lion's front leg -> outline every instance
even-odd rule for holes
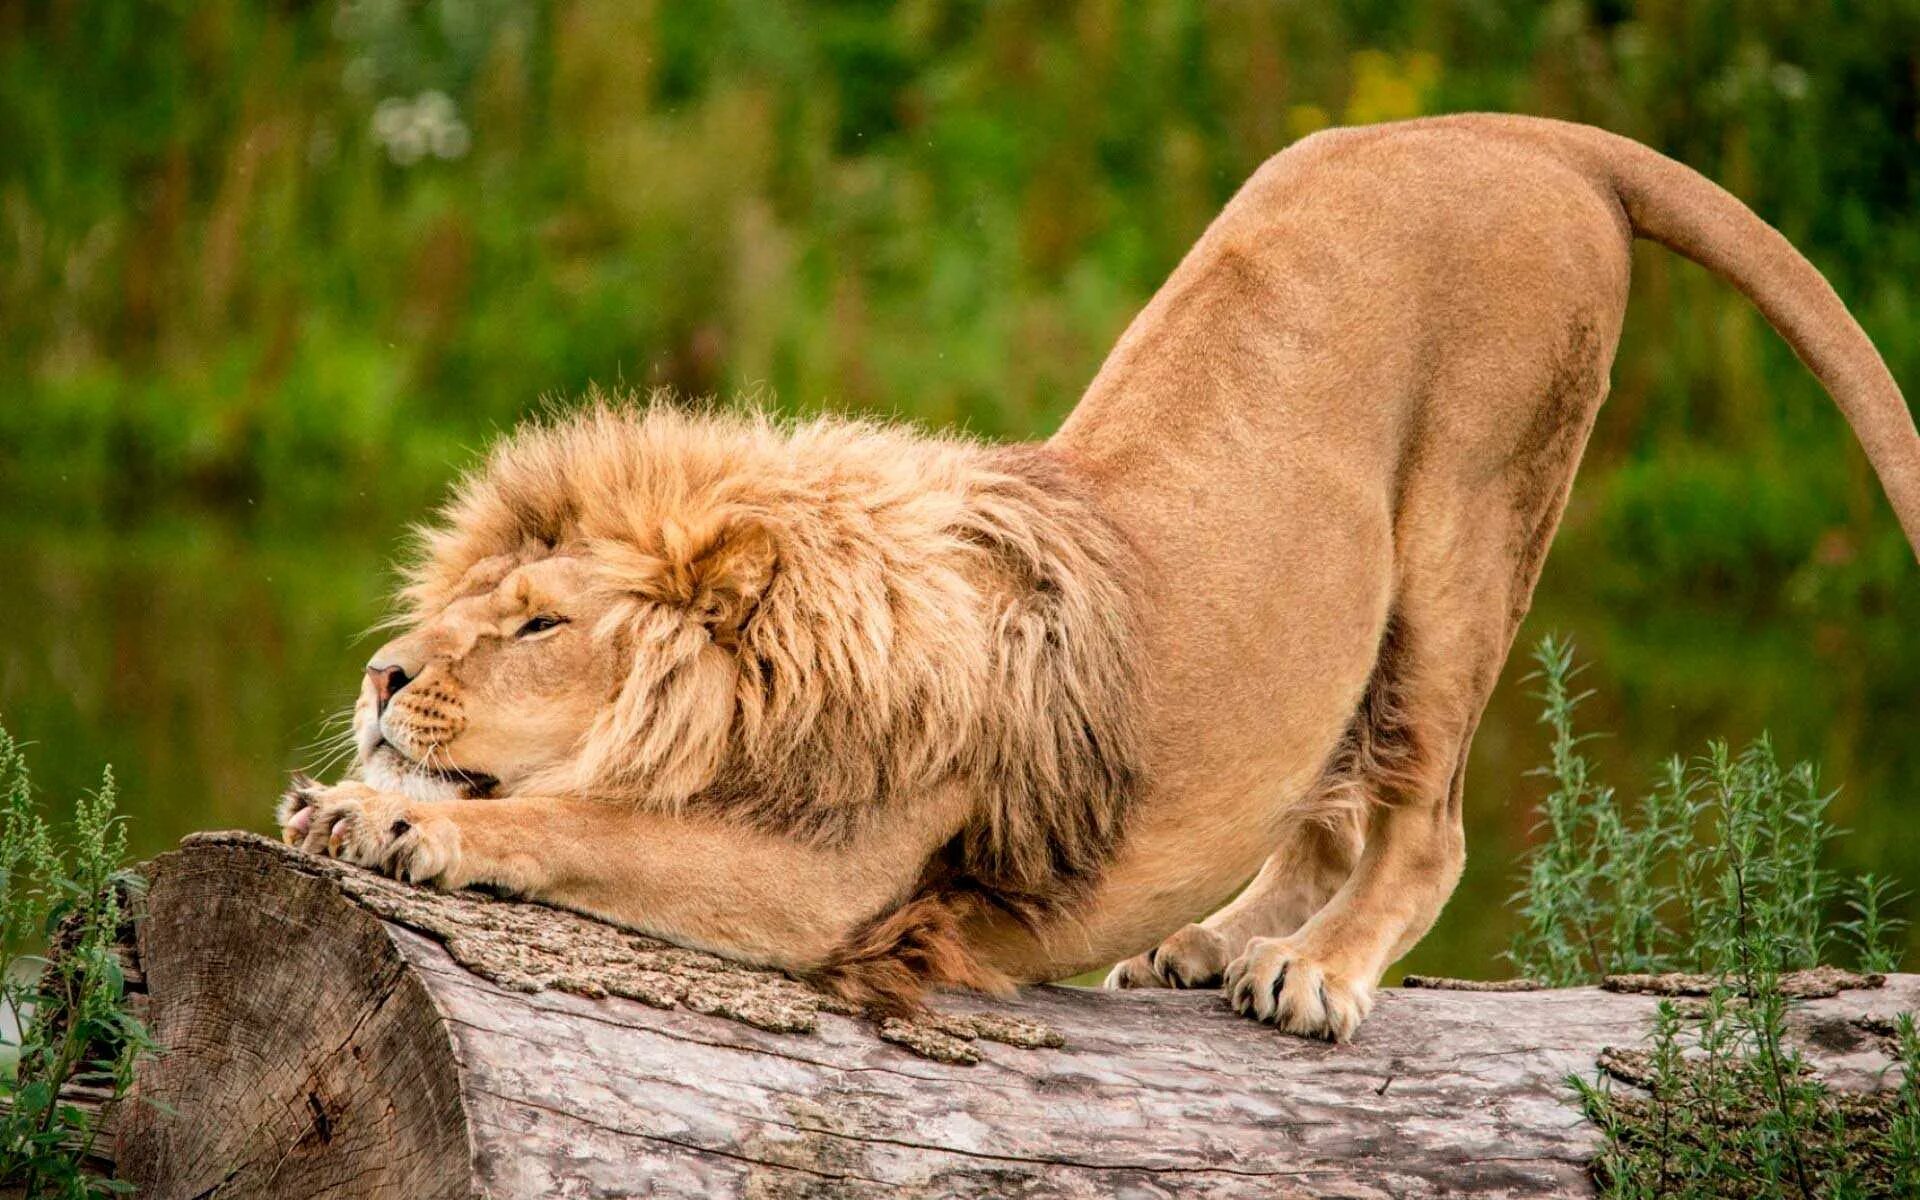
[[[863,923],[908,899],[924,862],[951,836],[961,817],[956,802],[935,799],[918,814],[907,809],[868,826],[858,838],[830,846],[717,818],[652,812],[629,804],[568,797],[506,796],[446,801],[417,801],[353,782],[334,786],[298,785],[282,803],[280,821],[286,839],[313,853],[327,854],[404,879],[450,889],[477,884],[579,911],[655,936],[747,961],[804,971],[823,963]]]
[[[301,780],[282,799],[279,814],[284,839],[307,852],[335,857],[414,883],[429,884],[451,890],[477,882],[493,882],[474,870],[463,852],[459,823],[449,817],[447,803],[422,802],[353,781],[328,786]]]

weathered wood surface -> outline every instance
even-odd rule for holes
[[[536,906],[418,892],[244,835],[208,835],[157,861],[139,939],[155,1030],[168,1053],[142,1070],[139,1104],[124,1106],[118,1125],[118,1170],[152,1200],[219,1197],[1005,1196],[1584,1195],[1595,1134],[1569,1102],[1566,1074],[1591,1075],[1601,1049],[1640,1044],[1656,999],[1589,989],[1502,993],[1389,989],[1352,1045],[1295,1040],[1231,1014],[1214,994],[1033,988],[1008,1001],[944,997],[944,1024],[880,1029],[777,975],[738,967]],[[1886,1047],[1858,1022],[1920,1006],[1920,976],[1896,976],[1884,987],[1803,1002],[1794,1024],[1809,1053],[1842,1085],[1876,1087]]]

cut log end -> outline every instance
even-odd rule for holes
[[[387,927],[324,878],[280,868],[272,856],[241,846],[209,847],[168,855],[154,872],[138,937],[140,960],[148,969],[150,1024],[165,1053],[142,1067],[132,1104],[122,1106],[117,1157],[120,1172],[144,1197],[373,1195],[445,1197],[470,1196],[468,1121],[448,1033],[429,993],[393,942]]]
[[[141,1069],[138,1098],[118,1112],[118,1170],[145,1198],[270,1197],[956,1196],[1584,1194],[1598,1134],[1580,1118],[1565,1076],[1593,1077],[1604,1050],[1642,1044],[1658,997],[1589,988],[1533,991],[1387,990],[1353,1044],[1334,1046],[1289,1037],[1231,1014],[1215,993],[1029,988],[1009,1001],[943,996],[940,1013],[913,1024],[867,1022],[786,977],[683,950],[540,906],[419,891],[244,835],[210,835],[156,861],[139,940],[154,1031],[167,1052]],[[1794,1043],[1839,1087],[1881,1087],[1889,1046],[1875,1030],[1920,1001],[1920,977],[1891,976],[1882,987],[1801,1001],[1793,1014]]]

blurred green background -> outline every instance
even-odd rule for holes
[[[1265,157],[1319,126],[1490,108],[1587,120],[1640,138],[1713,175],[1776,223],[1826,271],[1910,388],[1920,380],[1920,4],[1767,0],[1071,3],[541,3],[534,0],[15,0],[0,7],[0,721],[31,742],[41,781],[56,803],[116,764],[143,854],[208,825],[264,828],[283,773],[311,759],[323,717],[350,702],[402,533],[477,449],[540,401],[602,384],[769,398],[785,408],[849,410],[1008,437],[1044,436],[1061,420],[1123,326],[1244,177]],[[1849,864],[1920,882],[1913,795],[1920,771],[1920,577],[1862,458],[1821,391],[1739,295],[1690,265],[1643,246],[1613,389],[1523,640],[1560,629],[1581,645],[1615,783],[1639,788],[1661,755],[1770,728],[1785,754],[1824,762]],[[1516,660],[1478,737],[1470,780],[1468,880],[1409,968],[1495,974],[1543,746]]]

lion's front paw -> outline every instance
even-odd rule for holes
[[[300,847],[305,840],[313,818],[315,801],[331,789],[303,773],[295,773],[276,807],[276,821],[280,829],[283,842],[289,846]]]
[[[1148,953],[1121,962],[1112,969],[1103,985],[1108,988],[1141,988],[1164,987],[1191,989],[1219,986],[1229,956],[1227,943],[1219,934],[1198,924],[1190,924],[1169,937]]]
[[[334,857],[416,883],[434,883],[447,887],[459,887],[460,848],[457,825],[432,807],[355,782],[324,785],[298,779],[281,802],[280,815],[284,839],[307,852]]]
[[[1226,967],[1223,987],[1230,1004],[1241,1013],[1272,1024],[1289,1033],[1347,1042],[1371,1009],[1372,984],[1335,973],[1288,938],[1252,938],[1243,953]]]

